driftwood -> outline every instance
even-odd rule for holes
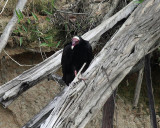
[[[155,110],[155,105],[153,92],[152,83],[151,73],[150,60],[150,54],[148,54],[147,56],[146,54],[145,61],[145,74],[146,78],[147,92],[149,100],[149,106],[150,114],[151,124],[152,128],[157,128],[157,122]]]
[[[6,45],[11,33],[12,33],[12,31],[17,22],[18,19],[16,13],[14,12],[12,19],[11,19],[5,28],[5,29],[2,34],[0,38],[0,54]],[[18,10],[22,11],[24,7],[27,2],[27,0],[19,0],[18,4],[17,2],[16,10]]]
[[[53,55],[42,62],[41,63],[26,71],[12,80],[8,82],[0,87],[0,102],[6,107],[17,97],[22,93],[39,82],[44,79],[50,74],[56,72],[58,68],[59,69],[61,60],[62,50],[59,50]],[[113,16],[107,20],[102,22],[101,24],[94,29],[84,34],[82,37],[90,42],[93,48],[96,46],[97,42],[97,41],[103,33],[112,28],[116,23],[129,16],[132,11],[136,8],[138,4],[131,2],[130,4]]]
[[[50,115],[46,120],[41,126],[41,128],[61,128],[68,127],[72,128],[76,127],[79,128],[83,128],[88,122],[92,118],[98,113],[100,108],[102,108],[107,99],[114,91],[118,85],[122,80],[130,71],[136,63],[145,56],[149,52],[156,42],[160,37],[159,32],[160,34],[160,5],[159,0],[146,0],[140,5],[138,7],[127,20],[116,34],[105,46],[92,62],[90,66],[83,75],[88,80],[84,81],[78,81],[77,77],[72,82],[69,87],[66,87],[64,92],[61,96],[57,98],[55,102],[54,107]]]

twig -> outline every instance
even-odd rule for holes
[[[2,9],[0,13],[0,16],[2,14],[8,2],[8,0],[5,2],[5,4]],[[2,1],[1,0],[1,2],[2,2]]]
[[[40,52],[43,60],[45,60],[47,57],[45,53],[44,51],[44,53],[45,59],[43,56],[42,49],[40,45],[41,43],[40,36],[39,39],[38,37],[39,41]],[[43,33],[38,30],[40,33],[40,34],[45,35]]]
[[[78,13],[72,12],[68,12],[61,10],[57,10],[56,8],[57,13],[58,12],[69,14],[78,15],[88,15],[88,13]]]
[[[4,53],[14,62],[18,65],[22,67],[23,67],[26,66],[24,67],[31,66],[35,66],[37,64],[31,65],[23,65],[18,62],[15,60],[3,49]]]
[[[123,103],[125,103],[125,102],[121,97],[119,94],[116,94]]]
[[[43,60],[44,60],[44,58],[42,52],[41,45],[40,47],[41,41],[39,37],[38,40],[39,38],[39,43],[40,53]]]

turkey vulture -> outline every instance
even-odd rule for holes
[[[83,72],[88,68],[91,61],[93,57],[92,48],[88,41],[85,40],[78,36],[74,36],[72,39],[72,42],[68,43],[64,46],[61,62],[62,68],[63,76],[62,78],[64,82],[68,85],[72,82],[78,71],[80,70],[84,63],[86,63],[86,64],[82,71]]]

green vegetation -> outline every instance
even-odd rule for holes
[[[135,1],[137,3],[141,3],[145,1],[143,0],[139,0]]]
[[[74,35],[81,35],[87,31],[90,25],[90,24],[94,24],[94,21],[92,17],[87,18],[85,18],[89,16],[85,15],[77,15],[79,16],[74,15],[71,17],[67,14],[62,14],[58,12],[55,6],[55,0],[49,0],[47,1],[41,0],[39,1],[32,1],[26,8],[24,12],[22,12],[19,10],[15,10],[16,13],[18,18],[18,24],[16,28],[13,33],[14,37],[15,39],[16,37],[16,43],[19,42],[18,44],[25,47],[27,45],[34,42],[35,43],[39,46],[46,47],[50,47],[55,48],[55,50],[59,48],[62,48],[65,43],[69,42],[71,37]]]
[[[50,16],[54,15],[53,14],[54,2],[54,0],[51,1],[52,8],[47,10],[44,10],[47,5],[40,3],[43,1],[37,2],[36,6],[37,8],[41,8],[41,10],[36,10],[40,12],[33,13],[35,12],[29,12],[30,15],[28,16],[24,15],[28,12],[23,12],[23,13],[19,10],[15,10],[16,14],[18,18],[18,24],[16,28],[13,32],[14,36],[18,37],[19,43],[20,46],[24,45],[24,46],[28,44],[28,43],[37,42],[37,46],[50,47],[58,48],[62,46],[61,43],[63,38],[60,38],[61,33],[56,26],[53,25],[53,23],[51,23],[51,19],[52,20]],[[43,13],[43,15],[37,15],[40,14]],[[40,6],[43,5],[43,7]]]

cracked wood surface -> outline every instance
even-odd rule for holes
[[[128,19],[116,34],[105,46],[92,62],[90,66],[83,75],[85,78],[89,78],[85,81],[77,81],[75,78],[69,87],[66,87],[66,90],[56,102],[53,110],[50,115],[47,119],[41,126],[41,128],[65,128],[63,127],[72,128],[84,128],[88,121],[96,115],[103,106],[109,96],[111,95],[118,85],[123,79],[130,71],[136,63],[145,56],[149,52],[156,42],[156,41],[160,39],[160,4],[159,0],[146,0],[140,5],[138,7],[134,12]]]
[[[62,52],[62,50],[60,50],[58,51],[50,57],[48,58],[44,61],[30,69],[24,72],[23,73],[12,80],[1,86],[0,87],[0,102],[4,105],[2,106],[6,107],[17,97],[22,93],[31,87],[38,83],[42,80],[46,78],[49,74],[53,73],[59,69],[60,68],[60,64]],[[102,22],[101,24],[94,29],[84,34],[82,37],[90,42],[93,48],[95,47],[97,42],[101,35],[111,28],[119,21],[125,18],[136,8],[138,4],[131,2],[131,3],[113,16],[107,20]]]

